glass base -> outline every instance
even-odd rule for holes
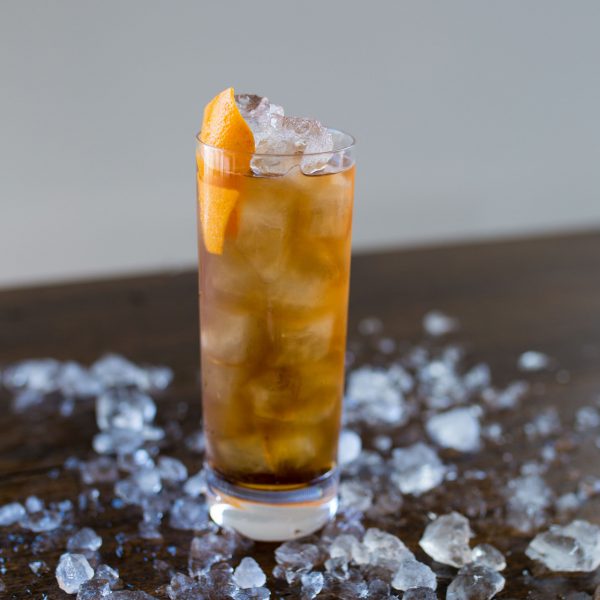
[[[232,528],[248,538],[258,541],[282,541],[294,539],[309,535],[322,527],[335,515],[338,505],[337,493],[338,483],[338,473],[334,470],[300,489],[280,491],[266,491],[245,488],[229,483],[207,465],[207,497],[210,515],[214,522],[221,526]]]

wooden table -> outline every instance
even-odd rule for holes
[[[489,363],[496,383],[503,384],[519,376],[515,364],[520,352],[534,348],[555,358],[562,372],[557,381],[556,370],[533,376],[536,391],[519,410],[504,415],[501,420],[506,428],[515,430],[545,405],[557,406],[564,423],[571,423],[577,407],[593,403],[600,395],[600,233],[593,233],[411,250],[356,256],[353,261],[349,341],[357,340],[357,323],[368,315],[381,317],[388,336],[416,343],[422,335],[421,320],[424,312],[435,307],[459,318],[463,328],[453,339],[465,344],[469,357]],[[171,365],[175,371],[175,382],[159,403],[160,419],[187,410],[184,427],[195,429],[199,420],[197,285],[195,272],[177,273],[2,291],[0,295],[0,365],[27,358],[48,356],[90,363],[106,351],[119,352],[135,361]],[[62,472],[59,479],[49,476],[53,469],[61,469],[66,457],[91,455],[90,441],[96,429],[91,404],[82,403],[70,419],[37,410],[23,416],[11,414],[7,394],[3,394],[0,409],[0,505],[35,493],[47,501],[76,497],[82,486],[73,472]],[[448,487],[444,508],[461,507],[472,492],[474,504],[486,501],[480,515],[471,519],[479,540],[493,542],[508,554],[507,586],[498,598],[560,599],[569,590],[592,592],[600,581],[600,575],[566,576],[543,574],[522,554],[531,536],[516,534],[496,525],[488,527],[486,519],[503,507],[497,491],[482,485],[473,490]],[[83,522],[95,528],[104,538],[103,560],[119,568],[125,582],[154,594],[167,578],[151,568],[153,557],[162,559],[184,571],[191,534],[165,529],[165,543],[125,544],[125,557],[115,557],[115,532],[135,533],[138,520],[137,511],[108,509],[99,514],[84,516]],[[8,570],[2,577],[8,588],[7,598],[67,598],[56,586],[53,572],[36,577],[27,566],[34,558],[30,545],[35,534],[0,528],[0,545]],[[569,465],[555,471],[556,486],[569,490],[585,475],[600,476],[600,450],[586,437],[571,452]],[[396,520],[397,533],[424,559],[417,545],[427,517],[409,506]],[[453,457],[459,467],[480,466],[496,467],[503,462],[498,449],[490,448],[477,457]],[[516,456],[536,456],[541,442],[528,442],[518,435],[510,449]],[[593,497],[576,515],[600,523],[600,502]],[[272,544],[258,544],[253,552],[266,570],[272,568]],[[42,557],[54,569],[62,548],[49,549]],[[185,455],[191,471],[201,466]],[[174,557],[165,550],[170,544],[179,548]]]

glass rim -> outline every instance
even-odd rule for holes
[[[347,151],[353,149],[356,145],[356,139],[353,135],[341,130],[335,128],[327,127],[329,131],[340,133],[348,139],[349,143],[345,144],[341,147],[332,149],[333,150],[305,153],[260,153],[235,150],[230,150],[213,146],[204,142],[200,138],[200,132],[196,134],[196,140],[200,145],[213,150],[236,155],[259,157],[268,157],[293,158],[311,156],[321,156],[335,154]]]

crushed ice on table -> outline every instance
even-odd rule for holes
[[[527,556],[544,564],[549,570],[563,572],[593,572],[600,566],[600,527],[587,521],[575,520],[565,526],[553,525],[546,531],[539,534],[531,541],[526,551]]]
[[[503,576],[495,570],[477,563],[464,566],[459,571],[457,576],[449,585],[446,595],[446,600],[489,600],[505,588],[505,580]]]
[[[467,364],[461,348],[453,344],[439,347],[440,337],[459,328],[456,319],[435,313],[426,319],[427,342],[411,347],[395,343],[384,353],[379,346],[385,329],[376,317],[363,320],[359,328],[367,345],[380,352],[376,365],[361,365],[358,345],[354,347],[356,367],[349,371],[344,426],[339,445],[341,471],[339,515],[322,532],[309,538],[285,543],[275,548],[274,586],[298,598],[370,598],[384,600],[395,599],[394,590],[404,590],[403,600],[430,600],[436,597],[437,576],[395,533],[420,510],[430,519],[420,543],[427,555],[437,561],[460,569],[449,589],[449,598],[491,598],[504,583],[498,572],[507,567],[504,555],[488,542],[470,548],[471,529],[468,520],[457,512],[435,516],[446,496],[460,502],[446,507],[477,519],[477,530],[493,543],[481,520],[487,509],[476,483],[488,479],[498,483],[498,495],[505,498],[505,510],[495,515],[511,527],[532,536],[554,516],[572,519],[588,500],[600,494],[600,479],[584,477],[573,487],[554,492],[544,479],[556,465],[566,462],[573,442],[568,429],[597,437],[600,414],[593,401],[577,410],[571,423],[562,423],[554,407],[538,410],[519,428],[502,424],[503,412],[512,410],[534,387],[534,381],[512,381],[495,387],[489,366],[484,363]],[[78,587],[80,600],[103,597],[126,600],[152,597],[129,589],[116,570],[102,563],[102,540],[80,516],[98,514],[108,509],[134,511],[139,521],[113,540],[118,559],[131,550],[146,552],[138,541],[162,548],[172,557],[181,555],[188,564],[188,574],[176,573],[168,556],[144,555],[164,577],[163,591],[173,600],[231,597],[237,600],[270,597],[270,579],[247,557],[251,544],[234,532],[218,528],[208,517],[206,472],[199,470],[206,443],[200,429],[186,434],[174,420],[163,430],[155,425],[156,405],[153,395],[167,388],[173,373],[164,367],[142,367],[116,355],[107,355],[88,368],[75,363],[41,359],[10,366],[1,374],[4,387],[27,408],[59,396],[90,407],[95,398],[99,432],[92,441],[96,455],[65,460],[64,471],[79,474],[83,488],[74,504],[29,496],[0,506],[0,526],[32,531],[34,554],[49,548],[65,551],[56,573],[63,585]],[[587,570],[600,561],[596,526],[575,523],[565,527],[554,526],[534,539],[527,550],[529,557],[557,570]],[[508,444],[517,436],[544,444],[537,456],[514,457]],[[499,455],[498,468],[484,471],[476,462],[489,445]],[[188,550],[167,543],[173,529],[192,539]],[[471,487],[462,501],[451,486],[463,483]],[[43,573],[43,560],[30,560],[31,572]],[[166,451],[175,447],[185,452],[176,458]],[[0,577],[8,572],[0,555]],[[438,449],[422,442],[427,436]]]
[[[59,587],[67,593],[70,594],[76,593],[81,585],[93,577],[94,571],[85,556],[81,554],[64,553],[60,558],[56,571],[56,577]]]
[[[427,525],[419,544],[424,551],[437,562],[459,568],[473,561],[472,551],[469,545],[469,540],[473,536],[468,519],[456,511],[437,518]]]
[[[526,351],[519,356],[518,361],[518,368],[522,371],[539,371],[548,368],[551,362],[549,357],[545,354],[537,351]]]

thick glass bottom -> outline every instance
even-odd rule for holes
[[[337,495],[338,481],[338,473],[334,470],[301,488],[279,491],[250,489],[231,484],[206,465],[207,474],[208,492],[207,496],[211,518],[219,525],[231,528],[251,539],[258,541],[284,541],[298,538],[311,534],[325,525],[336,514],[338,503]]]

